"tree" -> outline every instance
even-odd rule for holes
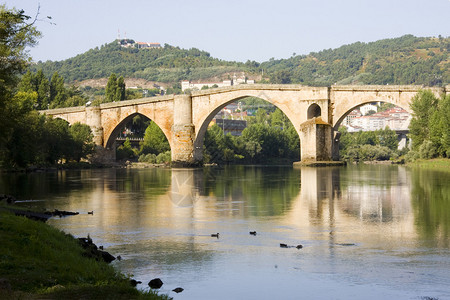
[[[71,158],[79,162],[81,158],[86,157],[94,152],[95,148],[95,145],[93,141],[93,134],[91,129],[88,125],[77,122],[69,127],[69,133],[73,141],[73,145],[71,149]]]
[[[155,122],[151,122],[145,131],[144,140],[141,145],[140,154],[146,154],[150,153],[157,154],[168,151],[170,150],[170,146],[168,141],[165,135]]]
[[[384,146],[388,148],[393,151],[396,151],[398,148],[398,140],[396,132],[386,127],[386,128],[382,130],[380,129],[375,132],[377,137],[378,143],[380,146]]]
[[[413,150],[417,150],[424,141],[430,139],[429,125],[430,119],[434,109],[436,108],[438,100],[430,90],[421,90],[417,95],[413,97],[410,106],[413,111],[413,117],[410,123],[409,129],[412,140],[412,144]]]
[[[105,93],[106,101],[109,102],[117,101],[121,101],[126,99],[126,89],[125,82],[123,76],[117,77],[115,73],[112,73],[109,78],[105,89]]]
[[[115,99],[118,101],[122,101],[126,99],[126,87],[125,82],[123,76],[120,76],[117,80],[117,86],[116,95]]]
[[[117,84],[117,77],[115,73],[112,73],[109,78],[105,89],[105,95],[107,102],[111,102],[115,101],[116,97],[116,92],[118,87]]]
[[[7,9],[5,5],[0,5],[0,98],[0,165],[7,163],[14,164],[9,160],[14,153],[10,146],[12,145],[11,141],[15,135],[15,130],[18,125],[25,121],[24,114],[28,114],[28,109],[18,111],[15,106],[20,99],[13,99],[13,94],[19,79],[19,74],[23,72],[27,64],[28,55],[25,48],[36,44],[36,40],[40,35],[34,25],[35,21],[25,14],[23,10]],[[33,95],[30,99],[35,100],[37,95]]]

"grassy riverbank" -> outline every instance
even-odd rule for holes
[[[424,168],[442,171],[450,172],[450,159],[443,158],[439,158],[437,159],[422,160],[417,160],[413,162],[408,163],[408,166],[411,167],[420,168]]]
[[[18,217],[0,209],[0,299],[170,299],[164,295],[157,295],[152,292],[143,292],[138,290],[130,285],[129,278],[117,272],[111,265],[83,256],[83,250],[76,239],[44,223],[30,220],[23,217]]]

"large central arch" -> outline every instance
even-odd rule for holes
[[[244,98],[251,97],[259,98],[272,104],[283,112],[291,123],[292,123],[297,133],[300,137],[298,118],[294,115],[287,102],[271,98],[266,93],[247,91],[243,93],[226,93],[215,99],[209,98],[209,105],[205,106],[196,113],[194,113],[193,123],[196,129],[194,144],[194,158],[197,160],[202,160],[203,156],[203,143],[206,132],[210,123],[217,113],[229,104]],[[306,114],[306,109],[304,113]]]

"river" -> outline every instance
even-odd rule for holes
[[[234,166],[197,169],[101,169],[22,174],[1,174],[0,179],[0,193],[14,194],[18,199],[30,201],[20,204],[40,208],[79,211],[81,215],[50,219],[48,223],[77,237],[90,235],[97,245],[103,245],[108,252],[123,259],[112,262],[117,269],[143,282],[138,288],[146,289],[149,280],[158,277],[165,283],[160,291],[178,299],[450,299],[450,173],[387,165],[354,165],[345,167],[302,168],[249,166]],[[177,287],[185,288],[182,293],[176,294],[171,290]],[[214,233],[219,233],[219,238],[210,236]],[[287,248],[280,247],[280,243],[287,244]]]

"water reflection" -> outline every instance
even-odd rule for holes
[[[124,259],[114,264],[123,271],[135,274],[137,280],[160,276],[165,278],[168,285],[183,285],[193,298],[205,298],[197,282],[207,291],[218,289],[216,280],[235,284],[241,298],[264,297],[268,291],[241,294],[247,289],[245,278],[252,278],[270,286],[273,280],[292,288],[302,281],[304,287],[316,280],[323,286],[332,284],[321,275],[334,276],[347,289],[351,298],[354,286],[376,284],[388,290],[377,296],[397,296],[398,284],[404,292],[424,281],[435,291],[441,291],[447,286],[448,268],[450,217],[450,178],[448,173],[413,170],[400,166],[362,166],[312,168],[232,166],[220,168],[186,169],[119,169],[72,171],[36,174],[0,175],[0,193],[11,193],[22,199],[39,199],[45,201],[33,203],[37,207],[81,211],[80,216],[51,219],[49,223],[77,236],[91,235],[93,239]],[[305,247],[300,251],[280,251],[280,242],[295,245],[301,242]],[[326,298],[332,295],[316,285],[309,286]],[[310,282],[304,278],[305,274],[321,274]],[[230,290],[223,290],[223,295],[232,298]],[[210,237],[214,232],[220,232],[220,239]],[[258,231],[257,236],[250,236],[249,231]],[[86,214],[93,209],[94,215]]]

